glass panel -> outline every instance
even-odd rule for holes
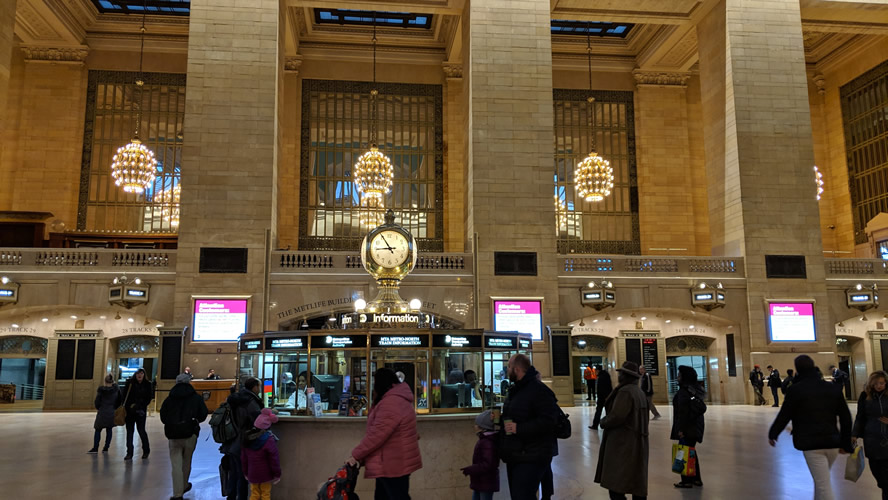
[[[482,408],[483,404],[481,377],[482,369],[482,354],[478,352],[463,352],[451,350],[442,349],[433,351],[432,368],[433,402],[436,408]]]
[[[508,360],[515,352],[505,351],[507,352],[489,351],[484,353],[484,374],[485,398],[489,399],[490,404],[485,406],[495,406],[502,405],[506,398],[510,384],[507,373]]]
[[[340,399],[346,397],[350,397],[349,412],[365,413],[368,408],[367,401],[368,392],[367,375],[367,360],[363,351],[339,350],[331,350],[312,354],[309,387],[312,387],[319,398],[322,411],[332,414],[338,414]]]
[[[263,375],[266,379],[271,377],[274,390],[274,396],[273,407],[278,407],[295,410],[307,408],[305,389],[308,384],[308,353],[270,353],[266,355]]]

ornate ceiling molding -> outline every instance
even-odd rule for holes
[[[71,63],[83,64],[88,56],[89,50],[85,47],[34,47],[24,46],[20,48],[24,54],[25,60],[30,61],[64,62]]]
[[[637,69],[632,72],[638,87],[649,86],[658,86],[656,87],[672,86],[684,88],[687,86],[687,82],[691,75],[690,73],[676,72],[642,71]]]
[[[450,80],[461,79],[463,76],[463,64],[459,63],[448,63],[446,62],[442,64],[442,67],[447,79]]]

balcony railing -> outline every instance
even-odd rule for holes
[[[745,278],[743,258],[711,257],[697,257],[619,256],[597,255],[571,255],[560,257],[562,264],[561,270],[568,275],[623,275],[630,274],[634,275],[661,276],[693,276],[734,277]]]
[[[843,277],[848,277],[849,279],[871,277],[879,277],[883,278],[888,277],[888,261],[877,259],[854,259],[832,258],[826,258],[825,261],[827,275],[834,278]]]
[[[91,249],[54,249],[32,248],[1,248],[0,253],[0,269],[22,271],[51,269],[75,272],[81,271],[88,272],[96,270],[118,270],[135,269],[165,271],[175,271],[176,250],[121,250]]]
[[[272,272],[279,273],[314,273],[328,271],[353,272],[358,275],[364,272],[359,254],[350,252],[296,251],[275,251],[272,255]],[[463,253],[420,253],[418,257],[414,272],[437,274],[472,274],[472,255]]]

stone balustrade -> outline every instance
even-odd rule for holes
[[[699,276],[730,277],[745,278],[743,259],[730,257],[683,257],[637,256],[581,255],[560,256],[562,263],[561,270],[568,275],[587,276],[591,274],[604,276],[647,275],[654,277],[675,276]]]
[[[272,272],[279,273],[314,273],[325,270],[336,271],[352,271],[356,274],[364,273],[359,253],[347,252],[300,251],[274,251],[272,257]],[[461,253],[422,253],[418,255],[414,272],[438,274],[472,274],[472,255]]]
[[[0,248],[0,270],[22,272],[51,269],[61,272],[84,272],[114,270],[125,271],[131,269],[150,271],[175,271],[176,250],[143,250],[73,249],[17,248]]]

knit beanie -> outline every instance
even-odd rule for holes
[[[261,411],[259,416],[255,419],[254,426],[259,429],[263,429],[265,430],[269,429],[271,425],[275,423],[279,420],[278,416],[273,413],[271,409],[266,408]]]
[[[486,410],[478,415],[475,420],[475,425],[482,429],[486,431],[490,431],[494,429],[494,425],[492,419],[492,414],[491,410]]]

